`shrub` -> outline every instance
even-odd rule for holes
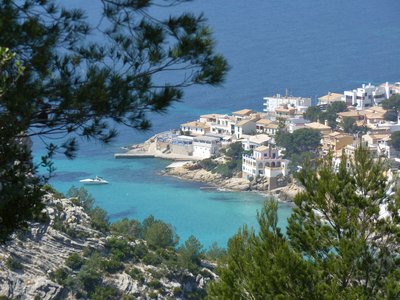
[[[89,215],[90,215],[91,219],[91,224],[93,228],[98,230],[102,232],[108,232],[109,230],[109,226],[110,226],[108,218],[107,213],[106,211],[99,207],[95,207],[91,212]]]
[[[122,220],[112,223],[110,227],[111,233],[115,235],[120,235],[125,237],[129,239],[133,239],[141,237],[141,230],[142,230],[140,222],[136,220],[130,220],[126,218],[122,219]]]
[[[66,269],[64,268],[58,268],[50,274],[50,278],[54,281],[61,285],[64,285],[66,280],[68,277],[68,273]]]
[[[120,295],[120,294],[117,288],[110,286],[96,286],[94,292],[90,295],[90,299],[97,300],[109,300],[118,299]]]
[[[6,267],[13,271],[23,270],[23,265],[15,258],[11,256],[9,256],[6,261],[5,263]]]
[[[72,186],[67,192],[67,197],[73,198],[75,199],[72,199],[73,204],[82,206],[85,212],[89,214],[92,212],[95,200],[93,196],[83,187],[79,188],[79,189],[74,186]]]
[[[200,259],[203,254],[203,249],[202,251],[203,246],[201,244],[194,236],[190,236],[185,242],[178,250],[178,265],[183,268],[187,269],[191,271],[197,271],[200,261]]]
[[[217,243],[215,241],[208,249],[205,254],[206,258],[213,261],[221,260],[226,254],[226,250],[223,248],[219,247]]]
[[[157,299],[158,297],[158,293],[154,291],[150,291],[148,294],[148,297],[151,299]]]
[[[115,273],[124,269],[124,265],[123,263],[119,261],[117,257],[112,256],[110,259],[102,261],[102,269],[107,272],[110,273]]]
[[[133,247],[133,256],[138,258],[141,259],[148,253],[148,249],[147,246],[141,243],[142,244],[138,244]]]
[[[108,249],[112,256],[113,256],[119,259],[124,260],[131,258],[133,255],[133,250],[132,248],[125,239],[120,239],[116,237],[111,237],[113,238],[108,239],[106,244],[106,248]]]
[[[65,260],[65,264],[69,267],[74,270],[79,270],[84,263],[85,263],[85,259],[79,254],[77,253],[73,253]]]
[[[145,278],[141,270],[137,268],[133,267],[132,269],[125,273],[127,273],[130,277],[131,275],[132,279],[139,281],[140,283],[144,283],[145,282]]]
[[[162,258],[159,256],[151,252],[149,252],[143,259],[143,263],[148,264],[146,265],[151,265],[155,266],[161,264],[162,262]]]
[[[162,285],[160,281],[158,280],[153,280],[149,282],[148,285],[150,287],[154,289],[158,289],[162,287]]]
[[[160,220],[156,220],[153,216],[150,216],[143,221],[143,238],[147,241],[148,245],[154,248],[159,248],[174,247],[178,244],[179,239],[172,225],[166,223]]]

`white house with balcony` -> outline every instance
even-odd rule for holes
[[[274,96],[263,97],[264,103],[264,111],[272,113],[275,112],[278,107],[282,106],[286,106],[289,108],[295,108],[299,111],[301,112],[305,112],[307,108],[311,106],[312,105],[311,98],[296,97],[290,96],[282,96],[278,94]]]
[[[274,178],[281,175],[286,176],[289,172],[288,163],[289,165],[289,160],[280,157],[278,148],[274,147],[270,144],[267,146],[261,146],[254,149],[252,154],[248,155],[244,154],[242,159],[242,171],[243,177],[249,179],[254,178],[259,176],[261,177]]]
[[[198,136],[193,139],[193,155],[194,157],[203,158],[209,158],[214,155],[218,154],[219,150],[221,147],[221,139],[217,137],[207,136]]]

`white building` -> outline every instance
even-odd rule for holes
[[[265,134],[258,134],[256,135],[248,136],[241,141],[243,149],[247,151],[250,150],[252,150],[258,147],[263,145],[267,145],[272,139],[271,137]]]
[[[255,134],[256,132],[256,122],[253,121],[249,119],[244,119],[240,121],[234,126],[234,133],[237,139],[239,139],[245,134]]]
[[[211,123],[210,127],[210,131],[213,133],[227,135],[233,135],[235,131],[235,128],[236,120],[234,117],[226,115],[221,115],[217,117],[215,122]]]
[[[345,91],[342,100],[346,102],[348,106],[349,105],[355,106],[357,110],[362,110],[367,107],[380,104],[384,100],[390,97],[391,93],[389,87],[390,86],[380,86],[376,87],[370,83],[367,85],[363,84],[362,87],[349,91]]]
[[[196,121],[192,121],[187,123],[181,124],[180,128],[182,132],[191,134],[192,135],[203,135],[208,132],[210,132],[210,126],[205,123]]]
[[[258,177],[256,176],[272,178],[276,177],[280,175],[287,176],[289,171],[288,166],[289,161],[285,159],[279,158],[279,150],[271,145],[266,146],[261,146],[254,149],[252,155],[243,155],[242,168],[243,177],[248,179]]]
[[[281,106],[287,105],[288,107],[292,107],[297,109],[298,111],[302,112],[306,110],[307,108],[311,106],[311,98],[294,97],[288,96],[282,96],[278,94],[274,96],[264,97],[264,109],[262,109],[266,112],[271,112],[269,113],[275,112],[278,107]]]
[[[205,136],[198,136],[193,139],[193,155],[194,157],[203,158],[209,158],[214,155],[218,154],[219,150],[221,147],[221,139],[217,137]]]

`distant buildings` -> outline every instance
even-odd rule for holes
[[[370,83],[367,85],[363,84],[362,87],[349,91],[345,91],[342,100],[346,102],[346,104],[354,106],[357,110],[361,110],[367,107],[380,104],[384,100],[389,98],[392,94],[388,84],[383,85],[376,87]]]
[[[305,112],[307,108],[311,106],[312,105],[311,98],[294,97],[290,96],[282,96],[278,94],[274,96],[264,97],[264,107],[263,111],[271,113],[276,111],[277,108],[281,106],[285,106],[285,105],[289,108],[296,108],[298,111]]]

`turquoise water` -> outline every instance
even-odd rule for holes
[[[342,92],[369,82],[377,84],[387,81],[400,81],[400,20],[398,16],[400,0],[304,0],[300,1],[286,0],[233,1],[229,0],[199,0],[187,4],[178,9],[205,13],[214,31],[218,49],[227,57],[232,68],[223,87],[193,87],[186,90],[184,102],[173,105],[166,115],[152,115],[153,130],[142,134],[127,128],[120,128],[120,135],[109,147],[93,143],[82,143],[78,158],[72,162],[58,157],[55,162],[59,172],[50,182],[64,193],[73,184],[78,185],[79,179],[100,174],[110,181],[111,185],[89,187],[90,192],[96,197],[98,204],[108,211],[113,219],[126,216],[141,219],[151,214],[173,224],[183,240],[192,233],[206,246],[215,240],[224,246],[228,238],[243,224],[255,225],[256,212],[262,205],[263,197],[255,194],[208,192],[199,189],[202,184],[190,183],[156,175],[168,162],[160,160],[114,160],[112,155],[119,150],[119,146],[140,142],[157,132],[179,127],[179,123],[198,118],[199,114],[212,112],[227,113],[243,108],[262,110],[262,97],[280,92],[284,94],[286,87],[294,96],[305,96],[314,98],[325,94],[329,91]],[[70,0],[63,2],[73,6],[79,6],[89,11],[89,20],[95,19],[99,11],[95,1]],[[286,205],[281,205],[279,212],[282,227],[291,209]],[[43,150],[43,146],[36,141],[34,150],[37,155]]]
[[[91,186],[85,186],[90,193],[96,198],[97,204],[103,208],[109,213],[111,221],[126,217],[142,220],[150,214],[156,217],[174,225],[183,242],[190,234],[198,237],[202,244],[207,246],[216,241],[220,245],[225,246],[227,239],[235,233],[239,227],[245,224],[257,227],[255,216],[257,211],[262,205],[264,197],[258,194],[210,191],[201,190],[202,183],[193,183],[176,179],[172,177],[159,175],[159,171],[170,162],[164,160],[154,159],[142,159],[116,160],[100,156],[94,156],[91,160],[79,157],[73,161],[65,160],[57,160],[57,166],[59,170],[51,182],[59,191],[66,192],[73,184],[78,187],[83,185],[79,183],[80,179],[98,175],[103,176],[111,183],[107,185]],[[290,206],[281,204],[281,225],[285,227],[285,220],[290,211]]]

